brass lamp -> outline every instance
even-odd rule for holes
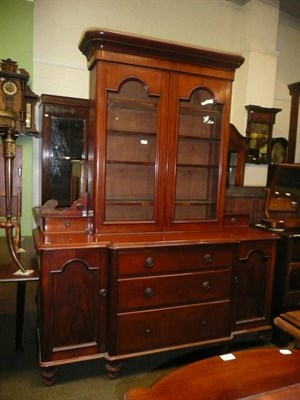
[[[21,135],[29,135],[37,136],[38,134],[35,125],[35,106],[38,100],[38,96],[33,93],[28,85],[29,75],[25,69],[18,68],[18,64],[10,59],[5,60],[1,60],[0,67],[0,134],[2,138],[3,146],[4,167],[5,189],[5,221],[0,222],[0,227],[5,229],[7,242],[10,253],[19,268],[21,273],[28,273],[17,256],[17,246],[14,245],[13,230],[15,226],[12,213],[13,181],[13,164],[16,153],[16,139]]]

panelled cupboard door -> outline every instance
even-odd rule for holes
[[[45,367],[50,366],[52,362],[72,358],[83,358],[90,355],[98,355],[106,351],[106,313],[107,303],[106,299],[107,285],[107,257],[106,250],[86,248],[88,249],[49,250],[41,252],[42,267],[41,272],[42,290],[40,298],[41,327],[40,331],[41,349],[41,355],[40,366]]]
[[[236,332],[243,332],[248,329],[254,329],[263,330],[263,328],[270,328],[271,303],[274,261],[276,249],[276,240],[267,240],[265,241],[242,241],[239,247],[239,259],[236,267],[234,279],[235,286],[234,293],[234,298],[233,315],[234,321],[233,330]]]
[[[197,230],[211,226],[215,228],[221,221],[224,199],[225,176],[224,169],[226,151],[225,146],[228,137],[229,115],[229,110],[226,104],[230,101],[229,96],[231,85],[231,81],[181,73],[173,73],[171,81],[170,112],[170,123],[168,149],[168,166],[166,206],[166,220],[167,230]]]
[[[98,63],[97,77],[101,77],[97,83],[94,95],[97,106],[95,122],[95,136],[91,145],[94,150],[94,182],[98,182],[94,187],[94,224],[96,233],[110,232],[147,231],[163,231],[163,206],[166,157],[166,146],[169,86],[169,73],[156,69],[107,63]]]

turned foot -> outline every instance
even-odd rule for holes
[[[41,370],[41,374],[45,385],[50,386],[53,384],[54,380],[58,370],[57,368],[42,368]]]
[[[121,363],[113,362],[108,362],[106,365],[106,369],[108,373],[109,378],[114,379],[118,377],[120,369],[122,364]]]

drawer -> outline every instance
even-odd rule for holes
[[[231,266],[233,262],[233,244],[227,244],[221,245],[216,245],[178,246],[173,246],[161,248],[134,249],[118,250],[118,272],[120,276],[146,274],[151,274],[168,272],[185,271],[216,267],[222,267]]]
[[[180,345],[197,343],[202,341],[219,339],[231,336],[229,324],[230,318],[230,301],[223,301],[179,307],[167,308],[156,310],[117,314],[116,343],[113,343],[109,352],[110,355],[144,351]]]
[[[62,235],[64,232],[87,232],[91,230],[91,223],[90,218],[84,217],[67,217],[65,218],[43,218],[42,230],[48,233],[57,232]]]
[[[174,305],[229,298],[231,289],[231,269],[226,270],[210,271],[205,272],[169,275],[122,279],[118,280],[118,297],[119,301],[118,306],[119,311],[134,309]]]
[[[225,214],[224,217],[223,225],[226,227],[235,226],[249,226],[250,222],[250,218],[249,214]]]

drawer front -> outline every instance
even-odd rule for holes
[[[218,302],[192,305],[188,306],[171,308],[166,308],[158,310],[118,314],[117,319],[117,331],[116,343],[112,345],[110,355],[144,351],[173,346],[196,343],[208,340],[213,340],[230,336],[229,322],[230,320],[230,301]]]
[[[229,298],[231,286],[231,269],[212,271],[194,273],[147,277],[122,279],[118,281],[118,297],[119,299],[118,310],[121,311],[132,309],[146,308],[150,307],[174,305]]]
[[[118,271],[120,276],[146,274],[152,274],[157,273],[193,270],[215,267],[220,267],[231,266],[233,261],[233,245],[229,244],[227,245],[205,245],[181,247],[152,248],[128,250],[118,250]]]
[[[249,220],[250,218],[249,214],[228,214],[224,216],[223,226],[224,225],[225,227],[236,226],[249,226],[250,221]]]
[[[91,230],[91,222],[89,218],[77,217],[79,218],[73,217],[67,218],[45,218],[43,222],[43,231],[50,233],[57,232],[61,234],[65,232],[86,232]]]

